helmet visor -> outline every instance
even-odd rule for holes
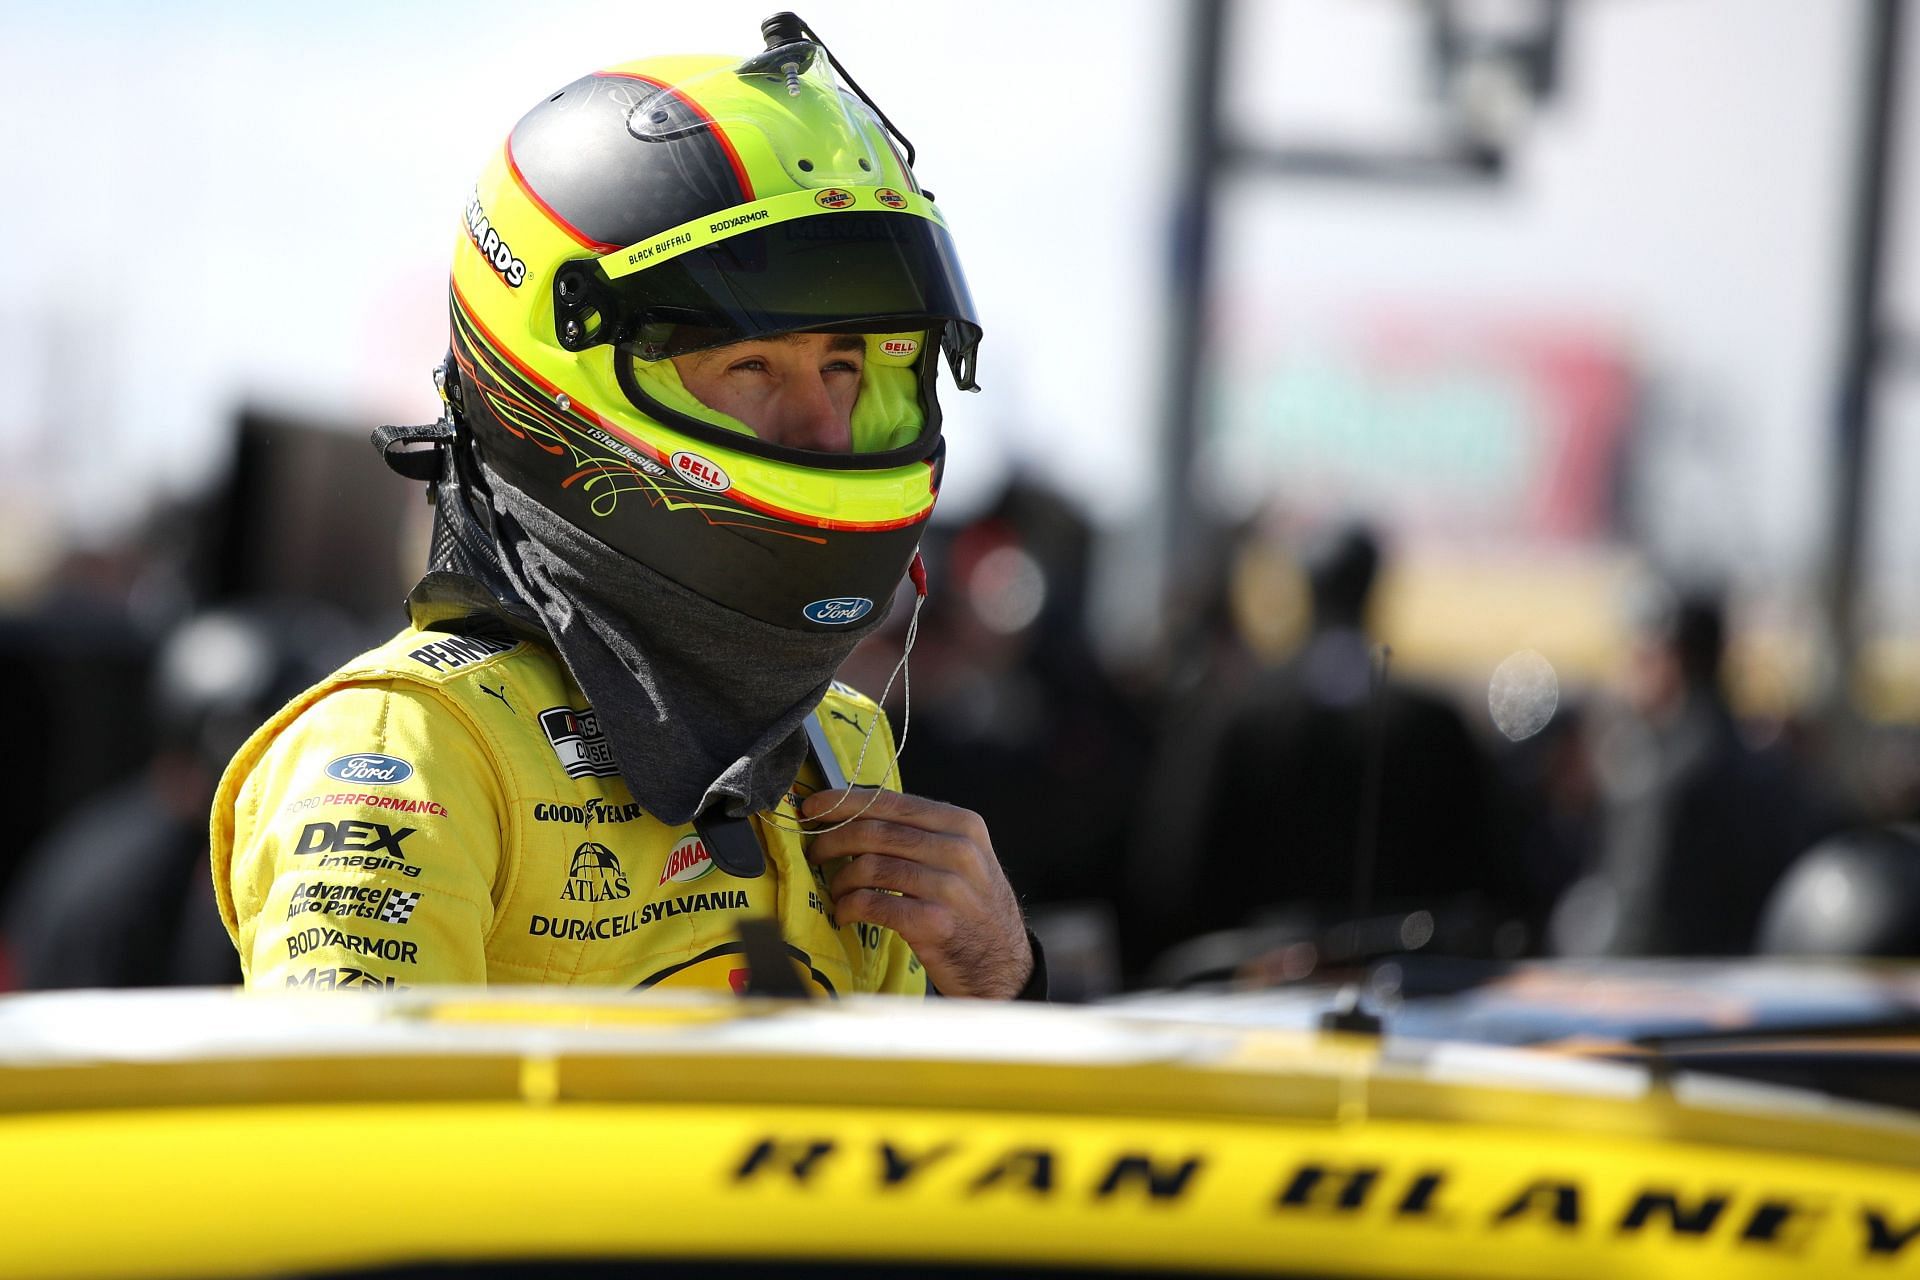
[[[882,333],[939,329],[958,385],[970,388],[980,328],[951,237],[936,216],[877,208],[830,208],[817,197],[844,198],[849,206],[872,189],[832,189],[821,193],[798,193],[730,210],[604,257],[570,264],[556,280],[557,319],[564,346],[613,341],[648,361],[743,341],[802,331]],[[796,196],[815,210],[795,216],[789,211]],[[880,188],[880,197],[917,202],[921,199]]]
[[[671,260],[637,275],[640,296],[632,306],[642,357],[655,359],[751,338],[798,331],[893,331],[926,326],[926,322],[949,318],[977,326],[973,306],[946,229],[926,219],[895,214],[862,212],[805,217],[750,231]]]

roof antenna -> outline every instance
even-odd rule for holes
[[[1370,716],[1360,818],[1356,838],[1354,865],[1353,917],[1360,920],[1371,909],[1378,848],[1378,837],[1382,799],[1386,730],[1387,682],[1391,653],[1389,645],[1380,644],[1372,651],[1370,667]]]
[[[1387,679],[1391,656],[1391,648],[1383,643],[1372,650],[1370,666],[1370,717],[1361,807],[1354,857],[1354,887],[1350,929],[1371,910],[1382,799],[1386,729]],[[1384,1020],[1376,1013],[1361,1008],[1358,984],[1347,984],[1336,997],[1335,1006],[1321,1014],[1320,1025],[1323,1030],[1379,1035],[1384,1031]]]

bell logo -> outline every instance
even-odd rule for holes
[[[722,468],[704,457],[687,451],[678,451],[671,456],[670,463],[674,471],[689,483],[710,492],[723,492],[731,487],[730,477]]]
[[[916,340],[908,339],[888,339],[880,342],[880,349],[884,354],[896,356],[911,356],[917,352],[919,344]]]
[[[663,886],[670,882],[684,883],[699,879],[713,870],[714,864],[701,838],[696,833],[680,840],[668,854],[658,884]]]

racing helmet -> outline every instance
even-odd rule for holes
[[[937,498],[944,452],[935,383],[942,352],[958,388],[972,391],[980,330],[945,219],[912,172],[913,151],[799,18],[783,13],[762,24],[767,48],[751,58],[667,57],[625,63],[572,81],[528,110],[485,167],[466,209],[451,273],[451,351],[443,391],[461,439],[495,475],[611,548],[716,603],[778,626],[821,632],[855,623],[892,597]],[[695,398],[680,381],[672,357],[735,342],[801,332],[860,334],[865,358],[852,419],[853,450],[831,453],[773,443]]]

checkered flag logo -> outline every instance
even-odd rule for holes
[[[422,895],[420,891],[403,891],[390,889],[379,913],[377,919],[382,922],[399,925],[407,924]]]

